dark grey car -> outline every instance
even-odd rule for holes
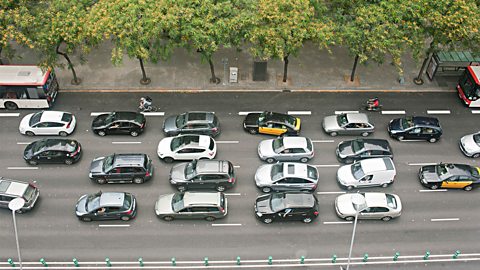
[[[89,178],[94,181],[100,184],[111,183],[131,183],[140,184],[152,178],[153,174],[153,169],[152,160],[145,154],[137,153],[139,154],[115,154],[104,157],[100,157],[93,160],[90,167]]]
[[[353,163],[354,161],[361,160],[366,158],[370,158],[387,157],[393,158],[393,153],[391,148],[387,140],[381,139],[357,139],[353,140],[343,141],[337,146],[336,155],[338,160],[343,163]]]
[[[213,112],[208,112],[194,111],[192,112],[186,112],[179,115],[169,117],[165,119],[163,126],[163,132],[168,136],[175,136],[181,134],[193,134],[208,135],[214,137],[220,134],[220,125],[219,121],[217,117]]]

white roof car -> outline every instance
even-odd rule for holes
[[[168,137],[161,140],[158,145],[157,152],[158,156],[164,161],[168,163],[172,162],[175,160],[183,160],[206,159],[213,159],[216,154],[216,143],[214,139],[209,136],[205,135],[180,135],[173,137]]]
[[[305,137],[282,137],[261,141],[258,147],[259,158],[269,163],[273,163],[277,161],[299,161],[305,163],[309,161],[314,155],[314,150],[313,145],[310,139]]]
[[[335,201],[335,209],[338,216],[348,221],[354,220],[356,212],[353,202],[353,198],[359,194],[365,198],[365,204],[360,206],[358,217],[360,219],[380,219],[386,221],[390,220],[401,215],[402,207],[401,201],[398,195],[385,193],[370,192],[366,193],[349,193],[338,196]]]
[[[26,115],[21,121],[19,127],[20,133],[30,136],[39,135],[55,135],[66,136],[70,135],[74,131],[76,124],[76,119],[74,115],[68,112],[58,111],[42,111],[40,112],[34,113]]]
[[[459,144],[460,148],[465,155],[469,157],[476,158],[480,157],[480,132],[472,134],[469,134],[464,136],[460,139],[460,143]]]
[[[285,163],[267,164],[259,167],[256,172],[255,177],[255,183],[262,191],[267,193],[273,191],[314,191],[317,187],[318,180],[319,178],[317,169],[313,166],[300,163],[287,162]]]
[[[382,158],[373,158],[361,160],[349,165],[345,165],[339,168],[337,172],[337,180],[340,185],[345,188],[350,189],[362,187],[379,186],[386,187],[393,183],[396,172],[394,164],[391,158],[386,157]]]
[[[332,136],[336,136],[340,134],[347,135],[361,135],[365,137],[374,132],[374,126],[369,120],[367,115],[363,113],[343,113],[343,114],[327,116],[323,119],[322,126],[325,132]]]

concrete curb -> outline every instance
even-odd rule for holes
[[[439,90],[431,89],[419,90],[409,89],[399,90],[401,89],[393,90],[354,89],[344,89],[340,90],[326,89],[286,89],[282,90],[262,89],[245,89],[241,90],[221,89],[66,89],[59,92],[68,93],[257,93],[274,92],[278,93],[281,92],[304,93],[342,93],[347,92],[388,93],[455,93],[457,90]]]

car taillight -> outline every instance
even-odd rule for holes
[[[313,214],[316,216],[318,216],[319,212],[317,211],[316,210]]]
[[[67,129],[71,127],[70,126],[73,120],[70,120],[70,121],[66,126]]]
[[[222,206],[220,209],[220,212],[224,213],[225,211],[225,210]]]
[[[51,96],[47,96],[47,101],[50,102],[52,101],[52,97]]]
[[[218,130],[218,128],[214,127],[216,128],[212,128],[212,132],[217,132]]]
[[[131,209],[127,211],[126,210],[125,214],[129,215],[133,213],[133,209]]]
[[[214,152],[210,152],[209,155],[209,156],[213,156],[214,154]]]
[[[235,178],[231,178],[227,181],[230,183],[234,183],[235,182]]]
[[[145,123],[142,123],[141,128],[143,129],[145,127]]]
[[[317,185],[314,185],[312,188],[312,190],[315,190],[317,187]]]
[[[145,175],[147,177],[151,176],[150,172],[148,170]]]
[[[38,188],[39,187],[35,184],[37,183],[31,182],[28,184],[34,188]]]

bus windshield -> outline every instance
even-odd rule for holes
[[[467,69],[463,76],[461,78],[459,82],[459,84],[463,91],[466,97],[470,100],[475,100],[479,98],[480,94],[480,89],[478,85],[476,84],[474,79],[468,69]]]

